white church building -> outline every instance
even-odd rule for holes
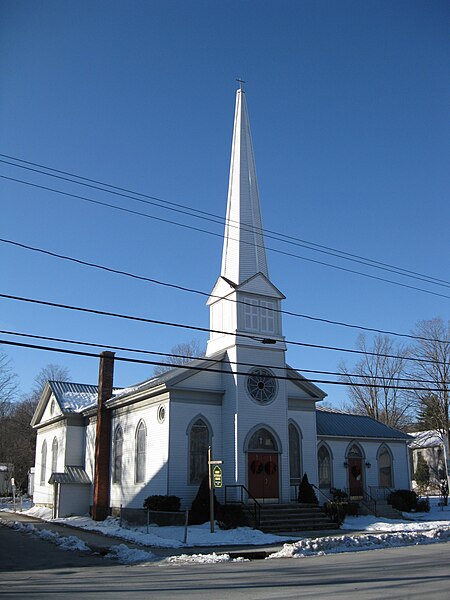
[[[326,394],[287,364],[281,314],[283,295],[270,280],[266,256],[254,157],[244,90],[237,91],[221,272],[207,303],[210,310],[210,336],[205,357],[123,390],[113,390],[113,353],[101,353],[99,386],[48,381],[31,423],[37,430],[34,503],[53,506],[58,516],[86,513],[90,508],[98,520],[117,507],[142,508],[145,497],[156,494],[180,496],[183,507],[189,507],[207,470],[207,448],[211,445],[213,458],[223,460],[223,487],[216,492],[221,502],[228,498],[282,504],[296,499],[296,490],[303,473],[326,495],[333,488],[346,489],[352,496],[373,495],[387,488],[411,488],[407,443],[409,436],[369,418],[317,407]]]

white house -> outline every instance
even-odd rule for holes
[[[90,504],[97,518],[103,518],[110,509],[119,507],[140,508],[146,496],[156,494],[180,496],[183,506],[190,505],[207,470],[206,448],[211,445],[214,458],[223,460],[223,488],[218,493],[220,500],[239,497],[280,504],[291,502],[303,473],[325,493],[332,487],[346,488],[355,496],[379,487],[410,487],[407,435],[369,419],[316,407],[326,394],[287,364],[281,314],[283,295],[270,279],[266,257],[254,158],[244,91],[237,91],[227,209],[221,271],[207,303],[210,310],[210,336],[205,357],[123,390],[112,389],[113,353],[102,353],[99,386],[50,382],[46,386],[32,422],[37,431],[35,503],[54,505],[62,489],[70,485],[72,504],[65,512],[87,511]]]

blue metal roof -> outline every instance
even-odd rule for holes
[[[403,440],[407,440],[411,439],[409,435],[386,425],[368,416],[351,414],[321,407],[317,407],[316,413],[317,435],[322,436],[366,438],[385,438]]]
[[[87,407],[97,403],[98,389],[96,385],[74,383],[70,382],[52,381],[48,381],[49,384],[63,412],[79,412]]]

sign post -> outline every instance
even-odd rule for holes
[[[222,487],[222,469],[219,465],[223,464],[223,461],[219,460],[212,460],[211,451],[211,445],[208,448],[208,472],[209,492],[210,514],[210,532],[214,534],[214,489],[215,487],[219,488]]]

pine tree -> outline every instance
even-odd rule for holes
[[[299,503],[312,504],[318,504],[318,500],[315,494],[314,490],[308,479],[306,472],[303,477],[299,487],[298,500]]]
[[[418,487],[421,491],[425,491],[429,484],[430,480],[430,470],[428,465],[422,455],[422,453],[418,454],[417,466],[414,474],[414,478]]]

